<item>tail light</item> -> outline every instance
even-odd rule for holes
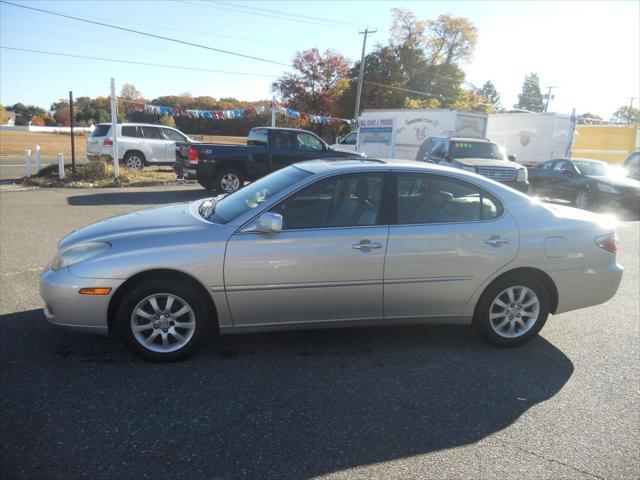
[[[105,138],[103,141],[103,146],[113,146],[113,140],[108,138]]]
[[[616,233],[606,235],[594,238],[595,244],[601,248],[615,254],[618,250],[618,245],[619,241],[618,237]]]
[[[197,149],[191,146],[188,150],[188,159],[190,164],[198,164],[199,162],[199,157]]]

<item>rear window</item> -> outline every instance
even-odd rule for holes
[[[91,136],[96,137],[103,137],[107,135],[111,128],[111,126],[109,125],[96,125],[94,129],[91,135]]]
[[[268,134],[267,130],[261,129],[252,129],[249,133],[248,139],[247,141],[247,145],[266,146],[268,145]]]
[[[121,134],[122,136],[131,137],[138,137],[137,128],[138,127],[132,126],[123,126],[121,130]]]

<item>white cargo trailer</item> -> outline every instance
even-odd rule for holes
[[[382,109],[378,110],[363,110],[358,122],[358,152],[364,152],[369,157],[406,159],[411,160],[422,159],[423,155],[419,154],[420,148],[429,137],[446,135],[476,138],[485,138],[487,126],[487,115],[483,113],[443,109]]]
[[[515,155],[519,163],[527,165],[537,164],[555,158],[561,158],[565,156],[570,142],[573,129],[571,115],[556,113],[506,113],[502,114],[490,114],[488,119],[487,132],[488,138],[504,147],[508,154]]]

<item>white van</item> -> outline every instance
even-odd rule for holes
[[[178,130],[168,127],[159,125],[136,123],[117,124],[118,136],[118,154],[120,162],[125,168],[140,169],[147,165],[173,164],[176,160],[176,142],[195,142],[186,135]],[[108,123],[97,124],[88,139],[87,150],[87,159],[93,159],[107,157],[112,158],[113,137],[111,131],[112,124]]]

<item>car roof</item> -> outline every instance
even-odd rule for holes
[[[412,160],[364,158],[360,159],[348,159],[337,157],[335,158],[326,158],[294,163],[295,165],[307,171],[314,173],[321,173],[333,171],[342,171],[353,170],[360,171],[364,168],[370,167],[376,170],[424,170],[425,172],[432,171],[452,171],[456,173],[464,172],[463,170]]]
[[[163,127],[175,129],[174,127],[170,127],[165,125],[148,123],[147,123],[125,122],[123,123],[119,123],[116,125],[127,126],[144,126],[159,127]],[[95,126],[112,126],[112,124],[103,122],[103,123],[96,124]]]
[[[549,161],[549,162],[554,161],[564,160],[572,162],[579,161],[585,162],[600,163],[602,164],[607,163],[601,160],[584,158],[558,158],[550,160]]]

